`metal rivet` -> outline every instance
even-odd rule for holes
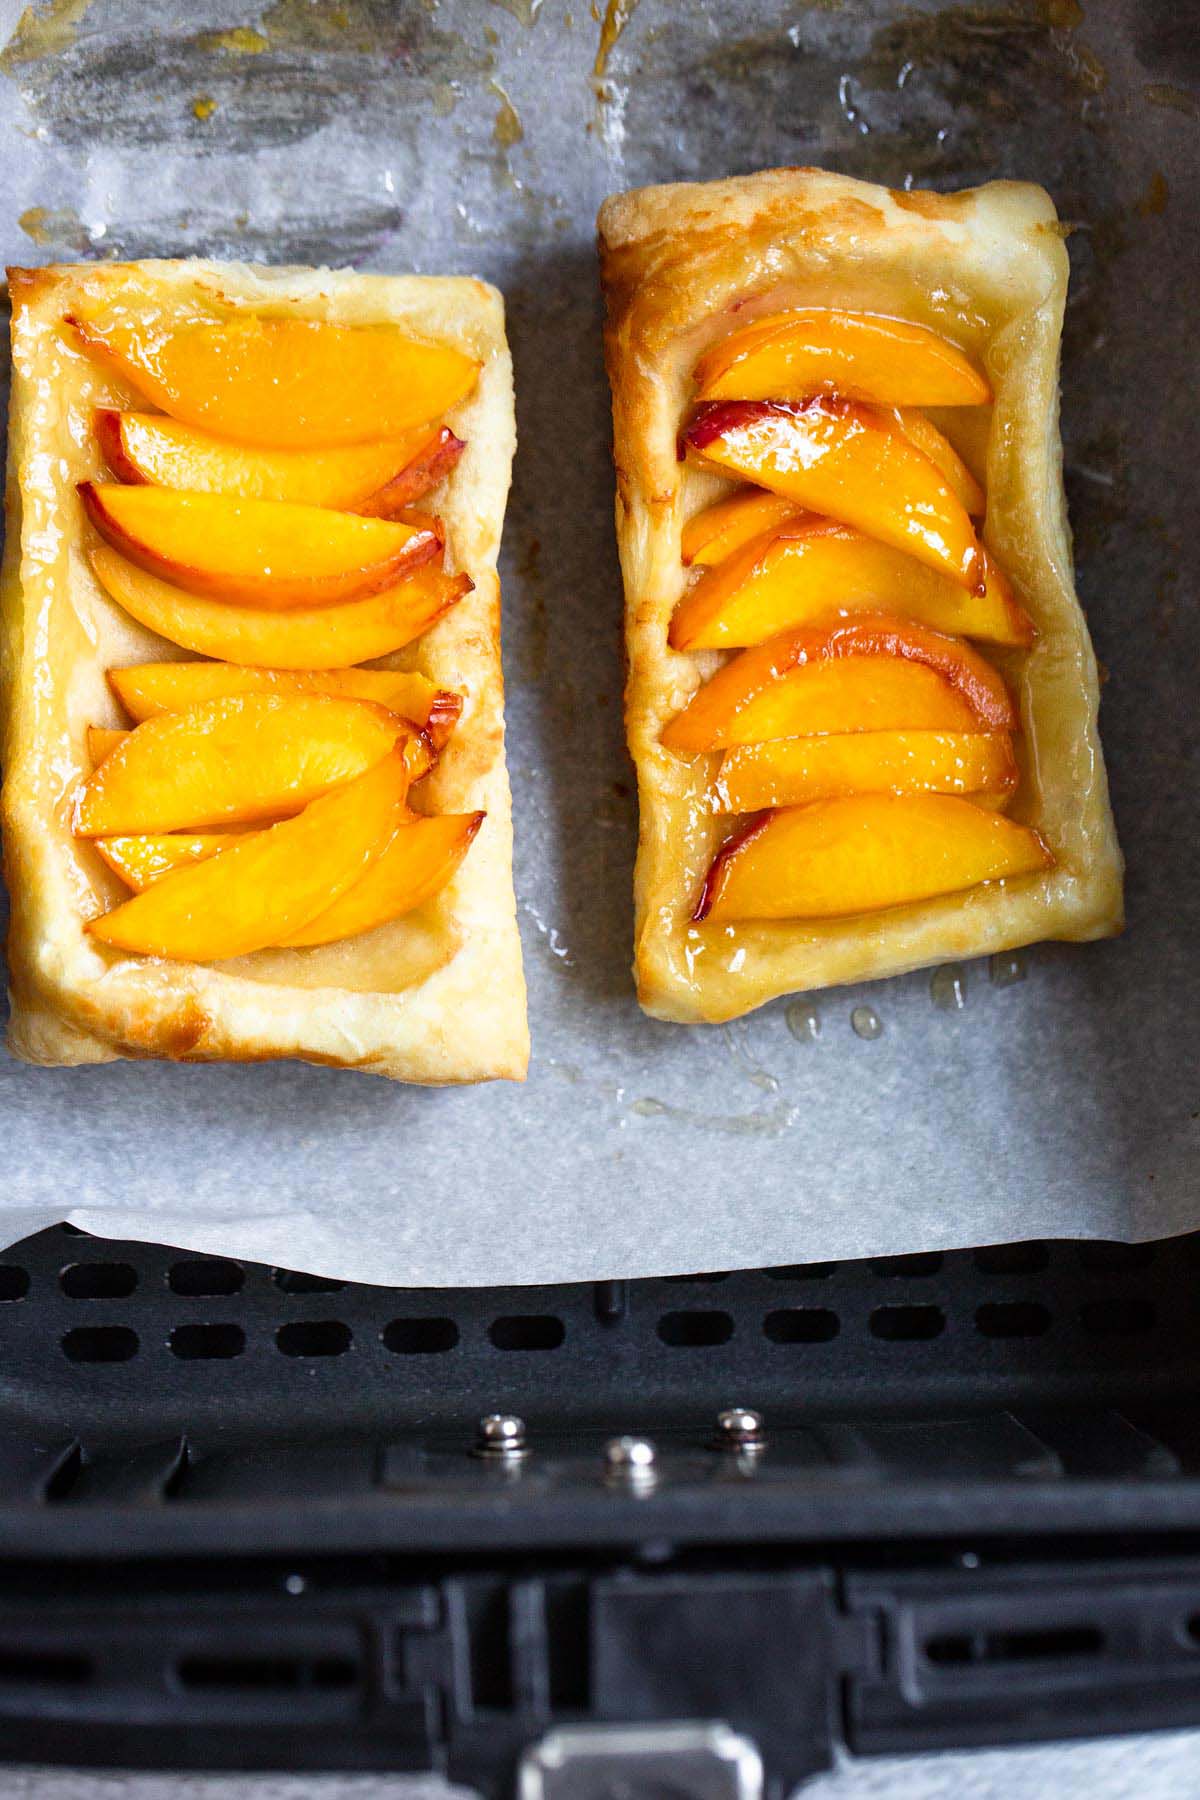
[[[514,1414],[494,1413],[485,1416],[479,1420],[473,1454],[478,1456],[512,1461],[529,1455],[525,1422]]]
[[[762,1415],[753,1409],[739,1406],[735,1406],[720,1411],[717,1422],[717,1441],[720,1447],[736,1451],[757,1450],[765,1447],[766,1439]]]
[[[622,1435],[609,1440],[604,1447],[604,1462],[607,1476],[610,1480],[646,1484],[653,1482],[657,1475],[657,1449],[651,1440],[633,1435]]]

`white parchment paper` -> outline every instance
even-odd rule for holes
[[[1042,7],[980,39],[961,10],[865,3],[842,9],[640,1],[598,75],[599,27],[582,4],[529,0],[402,5],[290,0],[254,7],[64,0],[26,14],[0,0],[0,243],[9,261],[182,252],[486,274],[509,296],[521,439],[506,537],[505,644],[521,914],[535,1047],[528,1085],[433,1093],[298,1065],[37,1071],[0,1057],[0,1237],[10,1242],[63,1217],[85,1228],[393,1285],[541,1282],[787,1263],[1052,1235],[1152,1237],[1197,1225],[1198,1086],[1194,548],[1188,552],[1197,450],[1190,303],[1197,258],[1187,198],[1196,127],[1183,105],[1151,99],[1154,52],[1119,5],[1096,27],[1052,28]],[[620,586],[611,532],[611,473],[592,242],[594,206],[612,188],[803,159],[893,181],[952,187],[1006,173],[1044,180],[1078,230],[1063,386],[1067,465],[1083,592],[1110,680],[1102,721],[1130,875],[1128,936],[1100,947],[1058,948],[773,1006],[730,1028],[673,1028],[640,1016],[628,977],[635,811],[621,728]]]

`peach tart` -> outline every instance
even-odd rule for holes
[[[618,484],[617,529],[627,601],[627,729],[639,779],[641,827],[636,879],[635,977],[645,1009],[681,1023],[730,1020],[778,996],[1052,939],[1096,939],[1121,929],[1122,873],[1097,731],[1098,669],[1074,589],[1056,429],[1057,365],[1068,265],[1052,204],[1038,187],[1004,182],[949,196],[893,191],[818,170],[787,169],[698,186],[653,187],[609,199],[599,217]]]
[[[16,498],[4,563],[4,857],[10,900],[11,1049],[33,1063],[73,1064],[152,1056],[183,1060],[299,1058],[432,1085],[524,1076],[529,1050],[513,894],[496,566],[514,439],[511,370],[499,294],[475,280],[276,271],[189,261],[12,270],[14,383],[9,486]]]

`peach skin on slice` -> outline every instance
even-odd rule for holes
[[[370,701],[408,720],[426,733],[435,751],[445,745],[462,710],[461,695],[441,688],[418,672],[361,669],[301,671],[242,666],[218,662],[192,661],[148,663],[108,670],[108,681],[121,705],[137,723],[165,712],[177,712],[205,701],[240,693],[325,694]]]
[[[187,961],[223,960],[263,948],[299,930],[361,877],[388,843],[404,810],[409,776],[402,750],[393,751],[355,779],[312,801],[298,816],[249,835],[218,855],[165,876],[143,892],[87,926],[99,941],[121,951]]]
[[[242,444],[291,449],[345,446],[392,437],[439,418],[473,389],[480,364],[452,347],[418,342],[393,325],[345,327],[319,321],[246,317],[183,324],[173,330],[144,326],[134,319],[97,311],[67,317],[86,349],[173,418]]]
[[[442,548],[440,529],[432,518],[423,523],[368,518],[324,508],[141,486],[82,482],[78,490],[90,521],[111,546],[149,573],[195,594],[270,609],[328,605],[376,593],[394,584],[403,573],[435,557]]]
[[[93,549],[89,561],[104,590],[134,618],[157,635],[196,653],[232,663],[296,670],[344,668],[391,653],[421,635],[474,586],[466,574],[450,575],[428,562],[379,595],[328,606],[273,612],[195,597],[141,570],[103,544]]]
[[[95,434],[111,471],[123,483],[256,499],[292,502],[387,516],[411,504],[450,471],[465,445],[447,427],[419,426],[397,438],[324,450],[261,449],[235,443],[165,416],[104,408],[95,412]]]
[[[730,649],[757,643],[796,625],[820,623],[849,612],[883,609],[948,633],[1026,648],[1034,637],[1032,623],[1014,597],[1006,577],[985,550],[980,555],[981,580],[977,589],[968,589],[914,557],[844,525],[812,515],[764,533],[703,573],[676,607],[668,641],[679,650]]]
[[[850,399],[913,407],[975,405],[991,399],[989,383],[957,346],[927,328],[883,315],[830,308],[802,308],[761,318],[713,345],[697,362],[695,374],[699,399],[765,399],[802,400],[819,393],[834,393]]]
[[[961,795],[985,793],[1003,797],[1014,789],[1018,776],[1010,733],[945,733],[929,731],[878,731],[773,740],[726,750],[713,790],[716,811],[738,813],[796,805],[858,793],[942,792]]]
[[[388,753],[399,739],[421,745],[421,736],[396,716],[366,702],[327,696],[234,695],[200,704],[181,713],[162,714],[136,727],[107,755],[83,787],[76,807],[75,833],[85,837],[154,834],[270,818],[297,811],[330,788],[355,777]]]
[[[763,490],[743,489],[692,516],[685,525],[681,537],[681,559],[685,565],[713,566],[766,531],[792,520],[800,521],[808,516],[783,497]]]
[[[831,918],[873,912],[968,889],[981,883],[1029,875],[1050,868],[1055,860],[1038,832],[955,795],[916,795],[855,795],[762,814],[726,844],[709,870],[694,918],[700,920]]]
[[[707,464],[744,477],[809,509],[843,522],[913,555],[966,586],[978,583],[979,549],[969,515],[933,461],[912,443],[891,413],[854,402],[821,398],[795,405],[756,401],[717,402],[701,408],[684,433],[684,444]]]
[[[95,840],[95,848],[111,869],[135,892],[141,892],[156,881],[182,867],[208,859],[234,844],[244,841],[245,833],[230,831],[221,833],[117,836]]]
[[[447,882],[467,852],[486,814],[478,812],[462,815],[421,816],[411,812],[397,828],[383,851],[354,885],[302,929],[280,940],[281,947],[308,947],[352,936],[404,916],[438,892]]]
[[[800,627],[740,653],[714,675],[660,734],[664,748],[688,754],[785,737],[897,730],[980,732],[1015,729],[1017,721],[1011,696],[1000,674],[968,645],[908,621],[884,615],[869,615],[825,628]]]

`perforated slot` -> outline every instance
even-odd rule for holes
[[[23,1299],[28,1294],[30,1286],[30,1276],[25,1268],[15,1265],[0,1265],[0,1302],[9,1302]]]
[[[663,1315],[658,1321],[657,1332],[662,1342],[672,1347],[689,1348],[710,1347],[725,1344],[733,1337],[735,1327],[733,1318],[728,1312],[713,1310],[682,1310]]]
[[[233,1295],[241,1291],[247,1276],[242,1265],[232,1260],[215,1258],[198,1258],[174,1263],[168,1272],[168,1285],[173,1292],[182,1297],[221,1297]]]
[[[139,1348],[138,1334],[130,1328],[122,1326],[92,1326],[74,1328],[66,1333],[61,1340],[61,1347],[68,1360],[77,1363],[112,1363],[129,1361],[137,1355]]]
[[[826,1308],[786,1308],[773,1311],[763,1320],[763,1333],[770,1341],[777,1344],[791,1344],[827,1342],[836,1337],[840,1329],[840,1321],[836,1312]]]
[[[1020,1243],[980,1247],[972,1252],[975,1265],[982,1273],[996,1275],[1016,1275],[1037,1273],[1046,1268],[1049,1262],[1049,1250],[1046,1244],[1034,1241]]]
[[[63,1651],[38,1650],[23,1645],[13,1648],[0,1646],[0,1685],[59,1687],[79,1686],[91,1680],[94,1674],[94,1664],[90,1658],[82,1654]]]
[[[180,1659],[174,1672],[181,1687],[208,1691],[247,1692],[322,1690],[343,1690],[354,1686],[360,1678],[360,1666],[347,1657],[304,1657],[232,1655],[218,1656],[191,1655]]]
[[[1047,1308],[1039,1303],[1030,1301],[1016,1301],[1000,1303],[987,1303],[978,1308],[975,1315],[975,1324],[980,1333],[986,1337],[1003,1339],[1041,1336],[1051,1327],[1051,1315]]]
[[[563,1321],[555,1315],[508,1315],[493,1320],[488,1329],[489,1340],[496,1349],[504,1351],[545,1351],[557,1349],[564,1341],[566,1333]]]
[[[1096,1335],[1117,1336],[1130,1336],[1143,1334],[1153,1329],[1156,1321],[1155,1309],[1150,1301],[1133,1296],[1109,1296],[1084,1303],[1080,1309],[1080,1321],[1085,1331]]]
[[[275,1284],[281,1291],[291,1294],[303,1294],[328,1293],[342,1291],[346,1285],[341,1281],[303,1272],[277,1268],[272,1271],[272,1278]]]
[[[182,1360],[228,1360],[244,1353],[246,1341],[244,1330],[236,1323],[191,1323],[177,1326],[169,1337],[169,1348],[174,1355]]]
[[[459,1329],[454,1320],[447,1317],[412,1317],[393,1320],[382,1330],[382,1341],[388,1350],[399,1355],[423,1355],[444,1354],[454,1349],[459,1341]]]
[[[348,1352],[352,1343],[352,1334],[348,1325],[336,1320],[318,1321],[294,1321],[278,1327],[275,1336],[277,1347],[285,1356],[301,1358],[336,1357]]]
[[[928,1252],[882,1257],[873,1259],[870,1266],[875,1274],[886,1277],[925,1278],[936,1274],[941,1270],[944,1260],[943,1252]]]
[[[939,1635],[926,1641],[924,1651],[926,1659],[937,1666],[965,1666],[982,1663],[1048,1661],[1099,1655],[1105,1647],[1105,1636],[1098,1627],[1078,1625],[981,1633]]]
[[[106,1262],[96,1261],[72,1264],[61,1270],[60,1283],[63,1293],[70,1298],[88,1300],[126,1298],[134,1292],[138,1283],[137,1270],[128,1262]]]
[[[870,1330],[874,1336],[886,1341],[899,1342],[928,1340],[938,1337],[946,1327],[945,1315],[940,1307],[932,1305],[914,1305],[910,1306],[889,1306],[877,1308],[870,1316]]]

